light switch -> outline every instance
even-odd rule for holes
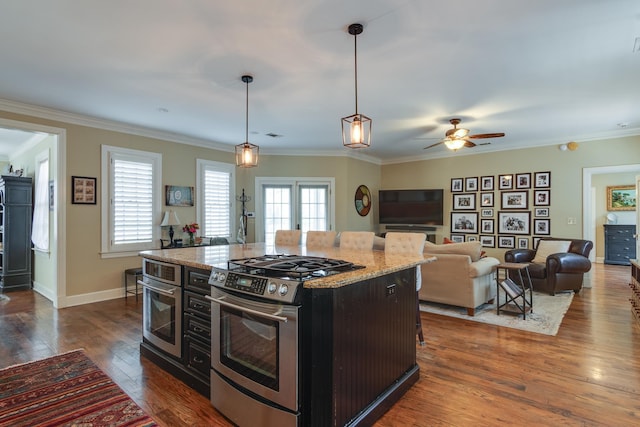
[[[567,224],[571,225],[575,225],[576,223],[576,218],[574,217],[568,217],[567,222]]]

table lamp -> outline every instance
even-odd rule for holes
[[[174,233],[173,226],[181,224],[179,218],[178,220],[177,214],[172,210],[167,211],[169,212],[165,212],[160,226],[169,226],[170,247],[174,247],[174,239],[173,241]]]

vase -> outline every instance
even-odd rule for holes
[[[191,233],[189,236],[189,245],[193,246],[195,244],[194,237]]]

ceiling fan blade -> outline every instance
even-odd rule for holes
[[[438,142],[429,146],[425,147],[424,148],[424,149],[428,149],[439,145],[442,144],[443,144],[444,141],[439,141],[441,142]]]
[[[473,142],[465,139],[465,143],[464,146],[470,148],[474,147],[477,145]]]
[[[503,137],[506,135],[503,133],[487,133],[485,134],[480,134],[470,135],[465,138],[469,138],[480,139],[485,138],[492,138]]]

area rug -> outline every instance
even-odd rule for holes
[[[88,358],[82,350],[75,351],[41,360],[10,367],[0,370],[0,426],[77,426],[147,427],[158,425],[139,407],[103,372]]]
[[[477,308],[474,316],[468,316],[465,308],[421,301],[420,310],[426,312],[449,316],[471,321],[485,323],[547,335],[556,335],[561,324],[562,320],[570,305],[574,296],[574,292],[558,293],[554,296],[533,291],[533,312],[526,314],[526,321],[521,314],[515,314],[504,312],[501,308],[501,314],[497,316],[496,304],[485,304]],[[504,295],[501,288],[500,301],[504,302]]]

